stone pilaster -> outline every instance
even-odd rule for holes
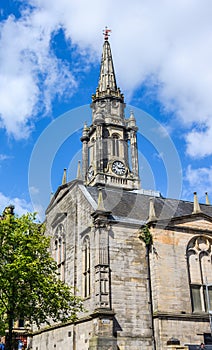
[[[92,316],[93,318],[93,332],[92,337],[89,341],[89,350],[113,350],[117,349],[117,341],[114,335],[114,313],[112,309],[111,302],[110,268],[109,259],[109,246],[110,212],[105,210],[101,190],[99,191],[98,208],[92,215],[95,228],[95,245],[96,249],[95,266],[95,303],[96,309]]]
[[[96,248],[95,267],[95,289],[96,309],[102,308],[111,309],[110,281],[109,251],[109,217],[110,213],[105,210],[103,204],[101,210],[98,209],[92,214],[94,222],[95,228],[95,244]],[[101,196],[101,190],[99,194]]]

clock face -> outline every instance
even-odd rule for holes
[[[88,180],[91,180],[94,174],[94,171],[92,167],[91,166],[88,170],[87,176]]]
[[[124,164],[120,161],[114,161],[112,165],[112,170],[115,174],[120,175],[124,175],[126,171],[125,168]]]

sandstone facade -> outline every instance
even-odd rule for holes
[[[78,321],[74,324],[68,323],[64,325],[56,324],[33,331],[33,350],[91,350],[186,349],[188,344],[197,344],[208,339],[210,328],[207,302],[212,294],[210,283],[212,283],[211,253],[212,233],[212,207],[208,204],[199,206],[195,196],[195,204],[188,202],[162,198],[158,192],[140,190],[135,117],[132,113],[127,120],[124,114],[124,98],[116,84],[115,76],[109,42],[107,36],[103,48],[99,85],[92,99],[92,123],[90,127],[84,126],[82,138],[82,179],[78,173],[78,179],[60,186],[52,199],[46,212],[46,234],[51,236],[51,251],[57,263],[61,279],[73,286],[76,293],[84,298],[85,312],[79,315]],[[141,239],[144,227],[149,234],[151,245]]]

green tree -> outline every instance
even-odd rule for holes
[[[12,350],[12,340],[13,324],[14,320],[23,319],[31,324],[35,322],[38,327],[43,323],[47,322],[51,319],[58,322],[63,322],[76,319],[78,311],[82,310],[82,303],[81,299],[73,294],[73,289],[61,281],[58,277],[56,264],[49,252],[50,243],[50,239],[44,235],[45,226],[36,222],[36,215],[29,213],[20,217],[14,215],[12,206],[6,208],[0,218],[0,332],[2,336],[7,329],[7,349]]]
[[[153,238],[148,226],[146,225],[140,230],[139,239],[140,239],[145,243],[146,247],[150,248],[153,243]]]

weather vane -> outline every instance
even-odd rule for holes
[[[103,31],[103,33],[105,41],[107,41],[110,35],[109,33],[113,31],[109,29],[108,30],[107,25]]]

